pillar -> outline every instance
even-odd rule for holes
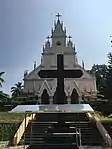
[[[41,104],[41,96],[38,96],[38,99],[37,104]]]
[[[53,96],[49,96],[49,100],[50,104],[53,104]]]
[[[82,100],[82,96],[79,96],[79,104],[81,104]]]
[[[69,94],[67,97],[67,103],[70,104],[71,104],[71,98]]]

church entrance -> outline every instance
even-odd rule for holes
[[[74,88],[71,95],[71,104],[78,104],[79,102],[79,96],[75,88]]]
[[[58,98],[57,93],[58,92],[56,87],[56,92],[54,93],[53,100],[53,104],[57,104],[56,102],[57,100],[57,96]],[[67,104],[67,97],[64,91],[64,104]],[[63,99],[62,100],[63,102]]]
[[[49,101],[49,96],[46,89],[45,88],[41,96],[41,103],[44,104],[50,104]]]

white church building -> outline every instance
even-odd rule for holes
[[[59,14],[58,13],[58,18],[56,22],[55,24],[54,22],[54,29],[52,29],[51,35],[52,36],[48,37],[47,41],[43,47],[43,49],[40,66],[39,64],[37,67],[35,63],[33,71],[29,72],[25,71],[24,76],[24,93],[31,93],[35,94],[38,98],[38,99],[37,103],[42,104],[51,104],[55,103],[56,90],[57,86],[57,79],[55,78],[47,78],[43,79],[38,76],[38,72],[42,69],[49,69],[47,70],[57,69],[57,54],[63,54],[64,58],[64,69],[81,69],[83,72],[83,76],[80,78],[65,78],[64,81],[64,89],[65,93],[66,103],[70,104],[71,103],[77,103],[77,101],[80,101],[85,98],[91,99],[92,98],[96,98],[97,92],[96,85],[96,81],[95,77],[91,75],[84,69],[84,65],[82,66],[78,63],[76,50],[72,43],[70,35],[67,39],[66,31],[67,30],[63,28],[63,23],[61,22],[59,18]]]

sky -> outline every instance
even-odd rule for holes
[[[67,35],[72,36],[72,40],[75,44],[78,57],[80,64],[82,60],[84,60],[86,69],[90,69],[93,64],[107,64],[108,59],[107,58],[107,54],[112,51],[110,40],[110,35],[112,35],[112,0],[40,0],[0,0],[0,72],[4,71],[5,73],[3,77],[5,82],[0,90],[2,90],[6,93],[10,93],[11,88],[14,84],[23,80],[24,71],[27,70],[30,72],[33,68],[34,60],[40,65],[40,61],[43,44],[44,44],[48,35],[51,35],[51,29],[56,19],[56,14],[58,13],[62,14],[61,21],[63,19],[64,25],[67,29]]]

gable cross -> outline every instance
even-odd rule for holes
[[[69,37],[68,35],[69,42],[72,37],[69,35]]]
[[[48,40],[48,42],[51,37],[49,36],[48,36],[46,37]]]
[[[59,18],[63,15],[60,15],[59,12],[56,16],[58,19],[59,21]]]

